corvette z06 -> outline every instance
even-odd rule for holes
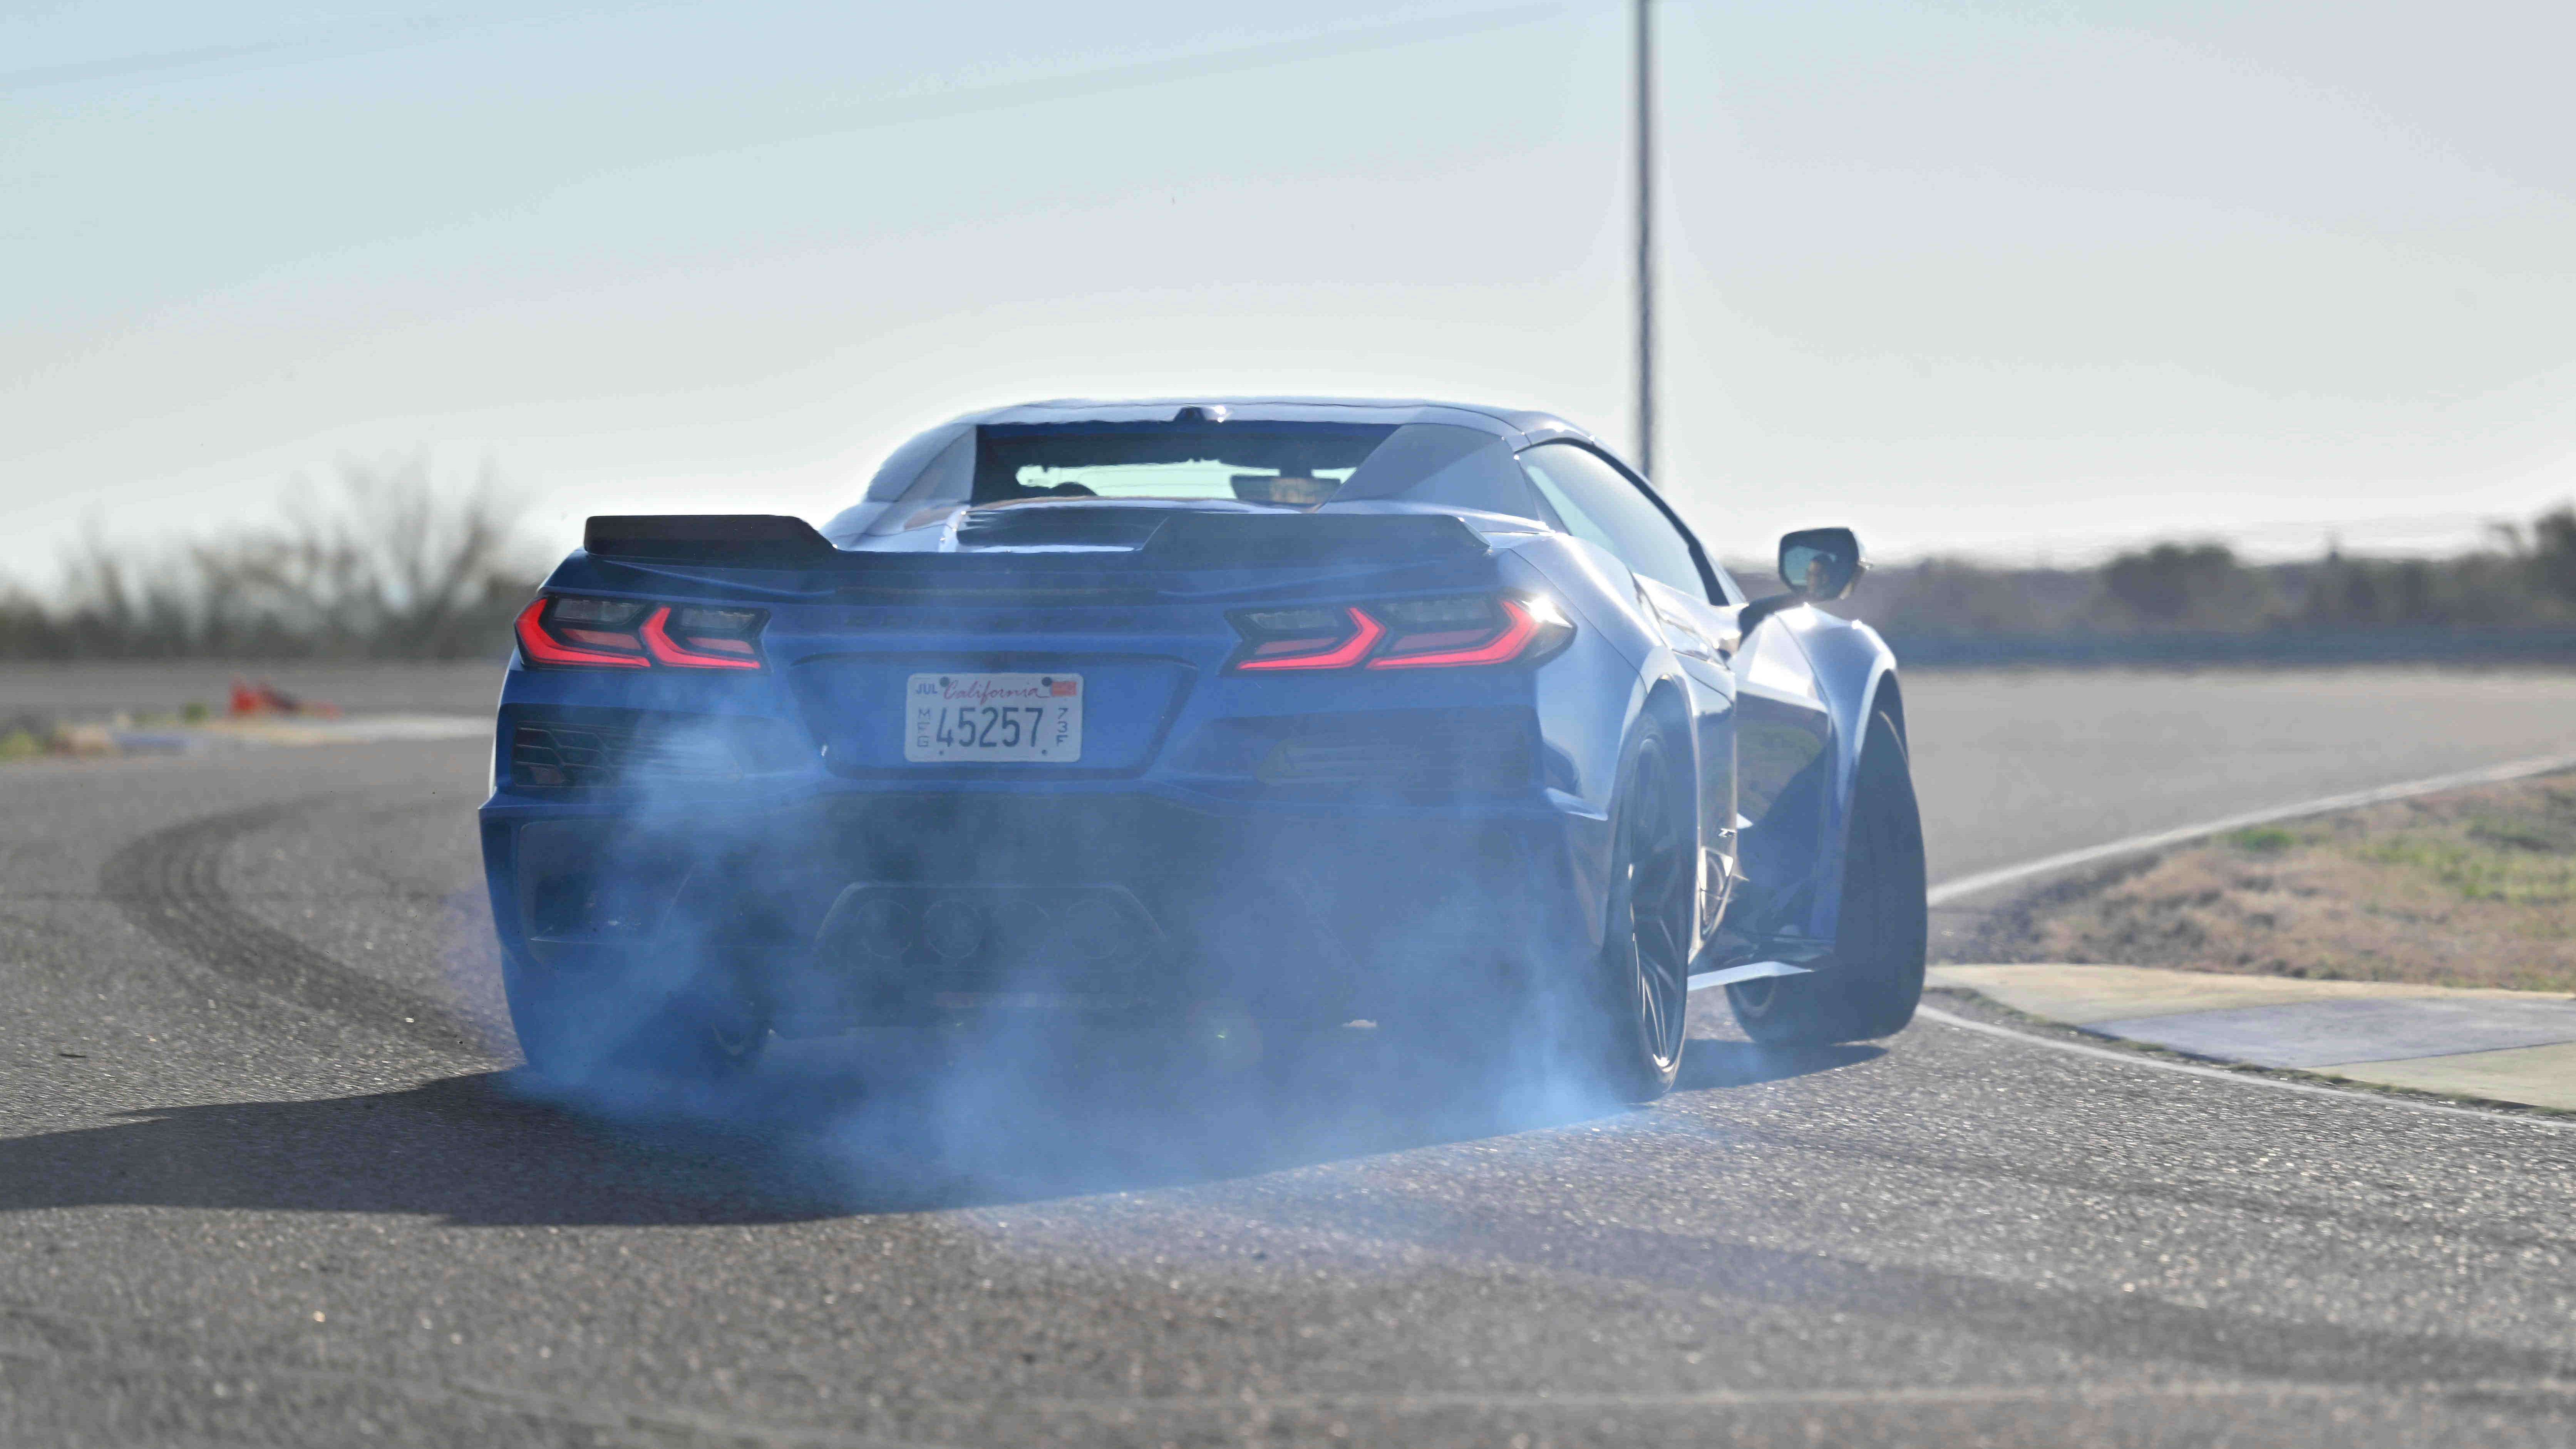
[[[856,503],[822,526],[773,515],[597,517],[518,620],[481,833],[511,1012],[531,1067],[544,1074],[645,1059],[697,1074],[741,1071],[773,1037],[915,1027],[966,1046],[1006,1018],[1229,1026],[1278,1045],[1361,1020],[1512,1062],[1567,1069],[1632,1101],[1668,1090],[1682,1058],[1688,993],[1718,986],[1755,1040],[1798,1044],[1886,1036],[1909,1023],[1921,991],[1926,934],[1922,849],[1895,661],[1875,632],[1809,606],[1843,596],[1863,565],[1848,529],[1807,529],[1780,541],[1783,591],[1751,599],[1650,484],[1579,428],[1542,414],[1410,401],[1235,399],[1031,404],[962,417],[895,450]]]

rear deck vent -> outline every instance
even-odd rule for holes
[[[1170,509],[1088,502],[1084,503],[1025,503],[970,509],[958,519],[956,538],[960,549],[1031,548],[1135,549],[1142,546],[1169,517]]]
[[[1485,540],[1460,518],[1446,514],[1347,514],[1287,512],[1265,509],[1226,511],[1176,509],[1144,546],[1140,562],[1153,566],[1181,568],[1232,568],[1423,564],[1487,553]]]

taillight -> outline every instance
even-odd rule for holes
[[[1386,627],[1357,606],[1336,609],[1245,610],[1232,616],[1247,645],[1234,666],[1239,670],[1262,671],[1343,669],[1358,664],[1385,635]]]
[[[1379,656],[1368,663],[1371,669],[1421,668],[1497,664],[1523,657],[1551,626],[1570,637],[1571,629],[1550,605],[1535,607],[1516,598],[1502,597],[1402,602],[1382,605],[1399,631]],[[1549,615],[1543,624],[1540,613]]]
[[[659,608],[646,618],[640,632],[647,650],[656,662],[673,667],[758,670],[761,666],[755,639],[764,615],[757,611],[700,607],[665,607]]]
[[[657,605],[638,601],[568,596],[544,596],[531,603],[517,618],[516,633],[526,663],[539,667],[761,669],[758,632],[766,617],[763,611],[694,606]]]
[[[518,642],[528,663],[542,666],[644,668],[650,666],[632,626],[646,606],[631,601],[542,597],[531,603],[516,620]]]
[[[1229,666],[1236,671],[1444,668],[1530,662],[1554,654],[1573,636],[1573,627],[1554,603],[1546,598],[1482,594],[1425,599],[1398,599],[1359,605],[1242,610],[1229,615],[1245,643]]]

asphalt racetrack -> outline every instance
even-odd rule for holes
[[[2576,1438],[2576,1127],[2439,1113],[2156,1071],[1925,1021],[1886,1045],[1766,1055],[1701,997],[1681,1090],[1651,1111],[1611,1111],[1555,1099],[1463,1100],[1359,1039],[1329,1049],[1285,1100],[1111,1044],[1010,1039],[924,1097],[863,1090],[823,1046],[785,1051],[719,1116],[532,1099],[512,1081],[482,929],[471,820],[486,764],[472,743],[253,750],[219,758],[0,766],[0,1445],[76,1445],[1967,1444],[2553,1444]],[[2576,747],[2576,678],[2384,673],[2369,675],[1921,675],[1908,700],[1937,881],[2195,820]]]

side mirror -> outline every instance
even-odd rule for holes
[[[1848,528],[1831,527],[1800,530],[1785,534],[1779,542],[1778,567],[1783,583],[1803,602],[1838,600],[1848,595],[1867,565],[1856,535]]]

